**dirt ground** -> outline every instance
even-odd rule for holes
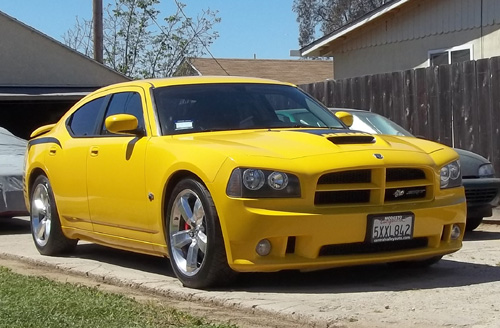
[[[383,265],[353,268],[345,268],[308,273],[287,272],[268,274],[246,274],[230,290],[212,291],[200,291],[183,288],[167,269],[162,261],[92,245],[81,245],[75,257],[65,258],[40,257],[33,249],[29,234],[23,222],[19,220],[18,225],[0,232],[0,266],[8,267],[18,273],[46,277],[53,280],[96,287],[102,290],[126,295],[140,301],[152,300],[216,322],[233,323],[243,328],[264,327],[344,327],[353,328],[410,326],[415,327],[500,327],[500,224],[483,224],[475,231],[466,236],[462,250],[447,256],[440,262],[427,270],[394,269]]]

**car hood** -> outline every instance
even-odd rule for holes
[[[426,155],[449,147],[432,142],[411,137],[404,137],[381,135],[375,135],[349,130],[315,129],[288,129],[284,130],[270,129],[269,130],[210,132],[180,136],[176,136],[179,140],[192,141],[197,145],[202,147],[206,146],[225,153],[230,156],[238,152],[251,156],[260,156],[290,159],[327,154],[370,150],[371,152],[384,151],[418,152]]]
[[[478,171],[480,166],[491,162],[482,156],[472,152],[466,150],[454,148],[454,150],[458,153],[460,157],[461,169],[463,177],[478,177]]]

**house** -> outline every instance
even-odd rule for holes
[[[301,56],[308,57],[333,57],[335,64],[335,78],[338,79],[417,68],[500,56],[500,1],[496,0],[393,0],[353,22],[311,43],[300,50]]]
[[[203,58],[185,58],[174,75],[179,76],[214,75],[248,76],[261,78],[265,78],[288,82],[295,84],[302,84],[315,82],[329,79],[333,79],[333,64],[331,60],[285,60],[241,59]]]
[[[0,125],[20,137],[27,138],[34,129],[45,124],[53,123],[76,102],[90,92],[106,85],[130,79],[64,45],[0,11]]]

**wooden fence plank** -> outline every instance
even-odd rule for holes
[[[439,66],[434,66],[426,69],[426,84],[428,100],[427,117],[427,123],[428,129],[426,129],[427,137],[428,138],[435,141],[440,142],[440,130],[441,132],[440,123],[440,110],[439,87],[438,80],[437,76],[439,71]]]
[[[404,104],[403,102],[404,114],[403,112],[404,119],[399,122],[395,122],[401,125],[406,129],[413,133],[412,128],[413,124],[412,120],[413,116],[413,112],[415,111],[416,103],[414,85],[414,70],[407,70],[403,72],[404,91],[403,89],[403,98]]]
[[[392,89],[390,90],[392,101],[392,107],[388,117],[392,120],[396,122],[401,122],[404,118],[404,92],[403,94],[404,83],[403,72],[395,72],[391,74],[392,84]]]
[[[435,141],[437,141],[452,147],[453,142],[452,139],[452,109],[451,86],[451,65],[443,65],[439,67],[437,72],[438,86],[439,108],[440,112],[439,123],[440,128],[439,139]]]
[[[497,176],[500,176],[500,57],[491,58],[490,65],[491,82],[490,84],[491,100],[490,113],[481,113],[481,122],[489,122],[491,134],[490,137],[490,151],[487,157],[494,165]]]
[[[489,60],[485,59],[476,61],[477,81],[477,105],[471,109],[472,123],[475,129],[477,135],[474,150],[474,152],[487,157],[490,150],[490,145],[491,125],[489,124],[489,120],[485,120],[486,115],[490,114],[490,77]]]
[[[453,146],[459,148],[465,148],[465,140],[461,137],[467,134],[467,129],[465,128],[464,97],[464,74],[462,65],[459,63],[451,65],[452,75],[452,115],[453,137]]]
[[[426,69],[423,68],[415,70],[415,88],[416,99],[418,106],[416,109],[416,119],[412,122],[414,122],[413,130],[415,135],[420,136],[427,138],[431,137],[430,133],[430,129],[428,119],[428,112],[429,108],[426,79]]]

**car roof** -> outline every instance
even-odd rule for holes
[[[123,86],[128,86],[159,87],[180,85],[201,84],[230,83],[243,83],[266,84],[274,84],[294,86],[293,84],[274,80],[250,77],[230,76],[186,76],[184,77],[179,77],[161,78],[137,80],[114,84],[100,89],[101,91]]]

